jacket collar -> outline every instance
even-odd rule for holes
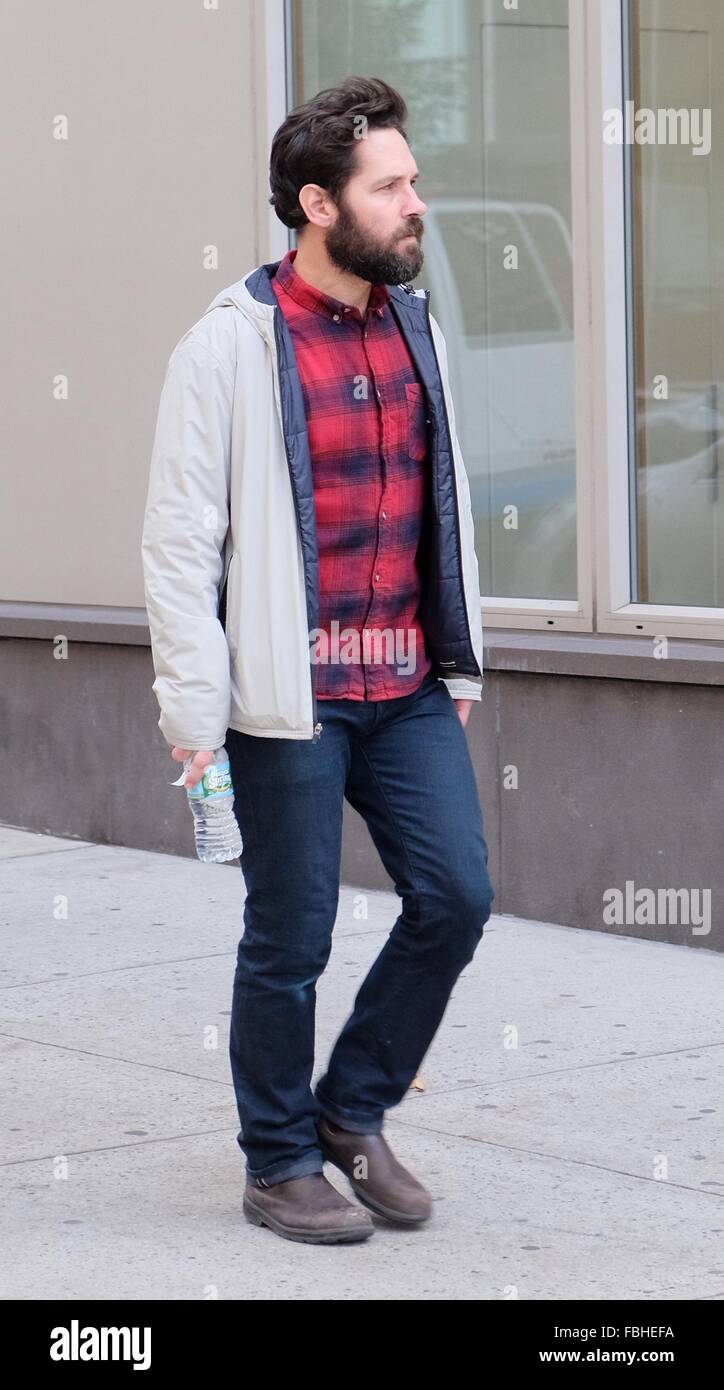
[[[285,255],[274,278],[274,284],[281,287],[302,307],[318,314],[323,317],[337,321],[342,317],[351,314],[360,322],[367,314],[376,313],[380,318],[389,299],[389,292],[386,284],[376,284],[371,286],[365,315],[355,310],[348,304],[326,293],[304,280],[297,270],[295,264],[298,249],[292,248]]]
[[[262,264],[248,272],[237,281],[220,292],[212,301],[205,312],[224,305],[235,305],[256,328],[263,337],[268,338],[272,335],[275,310],[278,309],[278,302],[272,286],[272,279],[282,261],[280,260]],[[386,285],[390,302],[404,313],[408,314],[416,327],[421,327],[424,322],[427,291],[400,285]]]

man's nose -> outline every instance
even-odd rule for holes
[[[421,217],[427,210],[427,206],[413,190],[410,203],[405,210],[405,216],[410,217],[414,216]]]

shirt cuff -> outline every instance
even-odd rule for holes
[[[461,677],[454,678],[442,678],[452,698],[478,701],[482,699],[483,682]]]

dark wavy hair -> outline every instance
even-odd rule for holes
[[[270,156],[270,201],[283,225],[296,230],[304,226],[308,220],[299,202],[299,191],[307,183],[318,183],[337,201],[347,181],[355,173],[359,123],[356,118],[365,117],[368,128],[389,127],[396,129],[407,139],[403,123],[407,118],[407,108],[400,94],[381,79],[349,76],[338,85],[321,91],[289,114],[274,136]]]

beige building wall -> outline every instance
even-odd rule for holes
[[[284,113],[283,4],[271,0],[156,0],[71,0],[4,0],[2,7],[3,171],[6,211],[2,271],[4,411],[0,556],[0,632],[34,634],[19,618],[41,618],[41,611],[24,605],[79,605],[144,612],[140,535],[156,411],[168,356],[179,338],[221,289],[287,242],[285,229],[271,225],[267,200],[268,139]]]

